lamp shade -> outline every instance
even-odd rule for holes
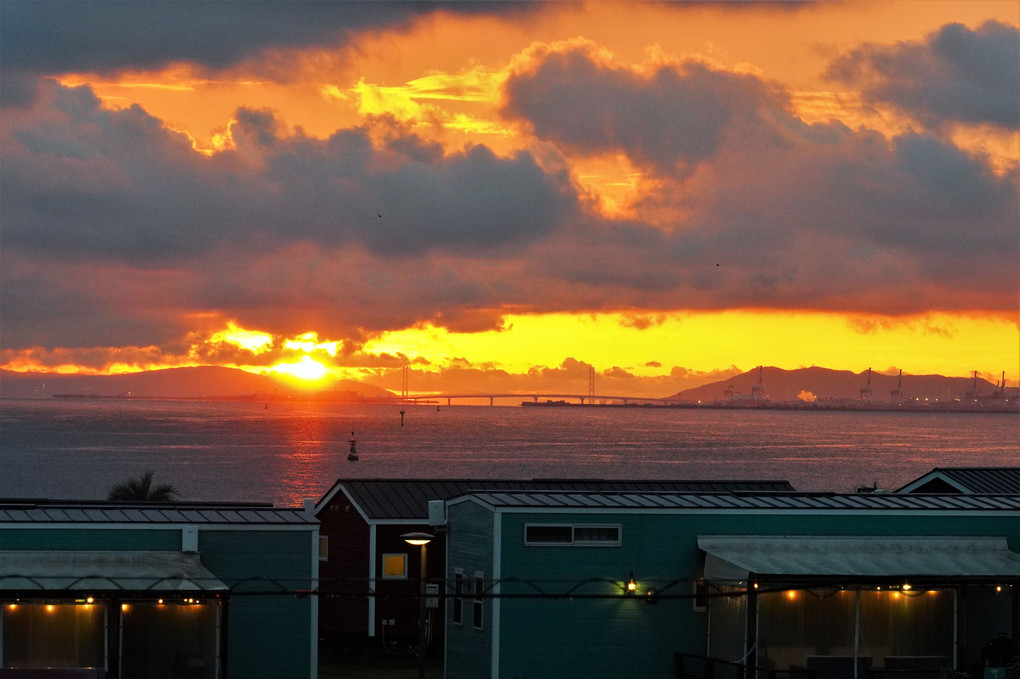
[[[401,535],[402,539],[409,544],[416,546],[426,545],[436,537],[432,534],[421,532],[412,532]]]

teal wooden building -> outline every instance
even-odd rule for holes
[[[1002,648],[1016,647],[1020,565],[1020,495],[929,495],[794,493],[604,493],[493,491],[472,493],[447,501],[447,629],[446,678],[451,679],[548,679],[573,676],[600,679],[643,677],[795,677],[821,679],[919,679],[945,667],[970,670],[980,677],[982,667],[1005,665]]]
[[[318,523],[308,510],[251,504],[0,501],[0,677],[90,677],[116,679],[314,678],[317,673],[317,597],[308,595],[316,586],[318,574]]]

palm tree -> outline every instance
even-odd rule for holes
[[[117,483],[110,488],[107,499],[117,501],[144,501],[161,502],[172,501],[179,495],[179,491],[171,484],[163,484],[153,485],[153,471],[145,471],[139,478],[133,478]]]

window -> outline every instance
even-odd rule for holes
[[[583,546],[619,546],[621,542],[621,527],[617,525],[573,525],[551,524],[530,524],[525,526],[525,545],[560,545]]]
[[[759,595],[759,644],[768,647],[771,657],[784,659],[776,663],[777,671],[795,665],[817,670],[817,676],[854,676],[853,658],[825,652],[829,649],[858,647],[858,662],[874,661],[887,669],[915,668],[926,669],[919,662],[935,663],[931,667],[951,666],[955,648],[956,591],[938,590],[905,592],[871,589],[849,590],[811,588],[769,592]],[[716,601],[713,599],[713,625],[716,619]],[[856,641],[858,630],[867,630]],[[859,676],[868,676],[866,666]]]
[[[703,580],[698,579],[693,584],[693,592],[694,596],[692,600],[692,612],[706,612],[709,604],[709,591],[707,583]]]
[[[573,526],[573,536],[574,544],[620,544],[620,530],[619,526]]]
[[[213,679],[218,676],[218,660],[220,609],[218,604],[210,603],[176,605],[147,603],[132,603],[121,608],[122,638],[121,677],[152,677],[169,676],[199,679]]]
[[[407,578],[407,553],[390,553],[382,555],[382,578]]]
[[[328,561],[328,536],[320,535],[318,542],[318,559],[321,561]]]
[[[454,595],[452,601],[453,610],[452,611],[452,620],[453,624],[461,625],[463,621],[463,606],[464,584],[464,575],[462,569],[455,569],[454,574]]]
[[[97,604],[81,604],[5,603],[0,614],[0,628],[4,632],[0,641],[0,667],[43,668],[105,668],[106,605]]]
[[[191,679],[214,679],[218,678],[221,641],[220,604],[214,602],[164,603],[148,600],[90,601],[90,597],[73,600],[4,602],[0,609],[0,675],[5,676],[9,668],[16,668],[12,674],[27,670],[26,676],[59,675],[58,669],[91,670],[88,676],[108,676],[112,667],[119,667],[118,677],[187,677]],[[119,647],[119,656],[110,651]]]
[[[483,616],[484,572],[475,572],[474,579],[473,622],[474,629],[483,629]]]
[[[526,528],[526,535],[525,540],[526,544],[571,544],[573,541],[573,530],[571,526],[553,525],[528,525]]]

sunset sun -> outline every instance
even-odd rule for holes
[[[310,382],[320,380],[329,373],[328,369],[324,366],[310,357],[306,355],[296,362],[288,362],[280,363],[272,367],[272,371],[302,380]]]

